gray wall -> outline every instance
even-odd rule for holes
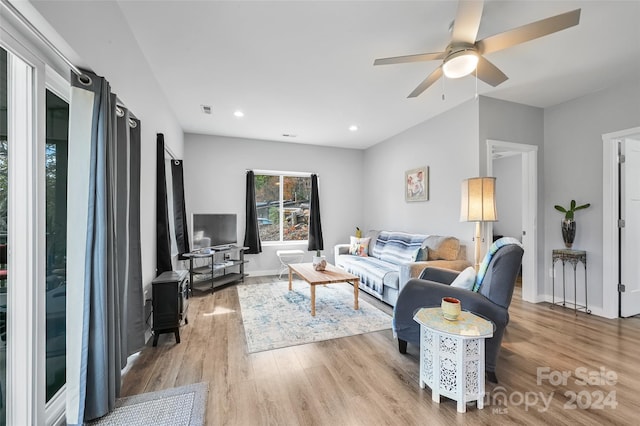
[[[560,230],[562,214],[553,209],[554,204],[568,205],[572,198],[580,204],[590,202],[592,207],[576,212],[577,231],[573,249],[587,251],[588,264],[589,304],[597,314],[598,309],[602,309],[603,293],[602,283],[603,215],[602,201],[603,197],[603,134],[640,126],[640,79],[630,82],[620,83],[614,87],[546,109],[544,114],[545,124],[545,176],[544,197],[546,221],[549,225],[545,229],[545,264],[548,271],[551,267],[551,249],[564,247]],[[548,273],[541,276],[546,277],[545,292],[551,297],[551,279]],[[578,302],[583,301],[585,295],[578,289]],[[573,299],[572,287],[568,296]],[[579,275],[579,283],[584,278]]]
[[[544,244],[545,225],[543,196],[544,172],[544,113],[543,109],[526,105],[518,104],[481,96],[480,101],[480,128],[478,140],[480,153],[480,166],[481,174],[486,174],[487,158],[487,140],[494,140],[538,146],[537,162],[538,166],[538,206],[536,218],[537,224],[537,234],[538,278],[544,275],[544,265],[542,261],[545,255]],[[543,293],[544,289],[540,279],[538,279],[537,293]]]
[[[185,200],[189,223],[192,213],[236,213],[238,217],[238,243],[243,243],[245,224],[245,171],[249,169],[317,173],[319,180],[319,190],[325,253],[329,261],[333,262],[333,248],[335,244],[349,242],[349,236],[353,235],[356,226],[361,226],[365,211],[363,207],[363,152],[359,150],[324,147],[318,146],[194,134],[185,134],[184,156]],[[275,253],[279,248],[308,250],[306,244],[269,245],[263,242],[263,252],[258,255],[247,255],[248,262],[246,270],[249,274],[258,275],[273,273],[279,269],[279,262]],[[310,262],[312,253],[307,253],[305,260]]]
[[[403,132],[366,150],[364,157],[365,170],[361,182],[364,196],[363,215],[365,229],[382,229],[456,236],[467,246],[467,256],[473,260],[472,238],[475,228],[474,223],[460,223],[460,190],[462,180],[478,175],[478,103],[472,100]],[[429,166],[429,201],[407,203],[404,198],[405,182],[404,171],[421,166]]]

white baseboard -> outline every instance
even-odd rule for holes
[[[278,276],[279,274],[279,270],[275,269],[277,270],[272,270],[252,271],[245,271],[246,274],[251,277],[252,276],[274,276],[272,275]],[[284,272],[282,275],[283,278],[288,275]]]
[[[616,317],[611,317],[606,315],[602,307],[594,306],[589,305],[588,308],[591,312],[591,314],[602,317],[611,319],[618,318]],[[552,303],[552,295],[539,295],[539,298],[541,298],[540,302],[545,302]],[[574,301],[567,299],[565,303],[566,305],[564,308],[568,309],[573,310],[573,305]],[[578,309],[578,313],[582,312],[584,315],[584,309]],[[556,304],[560,299],[556,296],[555,300]],[[579,307],[583,302],[577,302]],[[560,306],[557,307],[562,308],[564,307]]]

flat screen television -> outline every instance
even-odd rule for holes
[[[225,246],[237,243],[237,214],[194,214],[192,216],[192,238],[194,250],[210,247]]]

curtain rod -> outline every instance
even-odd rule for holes
[[[177,160],[176,156],[175,155],[169,147],[165,144],[164,147],[165,152],[170,156],[172,160]]]
[[[256,174],[267,175],[284,175],[296,177],[309,177],[316,173],[310,172],[304,172],[282,171],[273,170],[251,169],[246,169],[245,172],[252,171]]]
[[[61,58],[78,77],[82,79],[82,77],[88,77],[76,66],[43,34],[16,8],[7,0],[0,0],[1,4],[17,19],[35,35],[48,47]]]

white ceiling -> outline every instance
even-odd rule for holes
[[[109,79],[125,72],[130,79],[155,79],[185,132],[358,148],[366,148],[474,97],[476,82],[472,76],[457,80],[439,81],[416,99],[407,99],[407,95],[438,65],[438,61],[373,67],[376,58],[444,50],[449,41],[449,28],[458,4],[454,1],[256,1],[110,1],[32,1],[36,9],[69,44],[71,57]],[[583,8],[578,26],[486,56],[510,78],[496,89],[478,80],[478,94],[539,107],[548,107],[596,91],[624,79],[640,80],[640,1],[486,1],[478,39],[560,13]],[[202,114],[201,104],[212,105],[213,115]],[[246,114],[241,120],[232,115],[237,108]],[[98,28],[110,28],[113,36],[104,36]],[[119,55],[114,47],[125,46],[126,55]],[[352,123],[360,127],[356,133],[347,130]],[[294,139],[281,136],[285,133],[298,135]]]

